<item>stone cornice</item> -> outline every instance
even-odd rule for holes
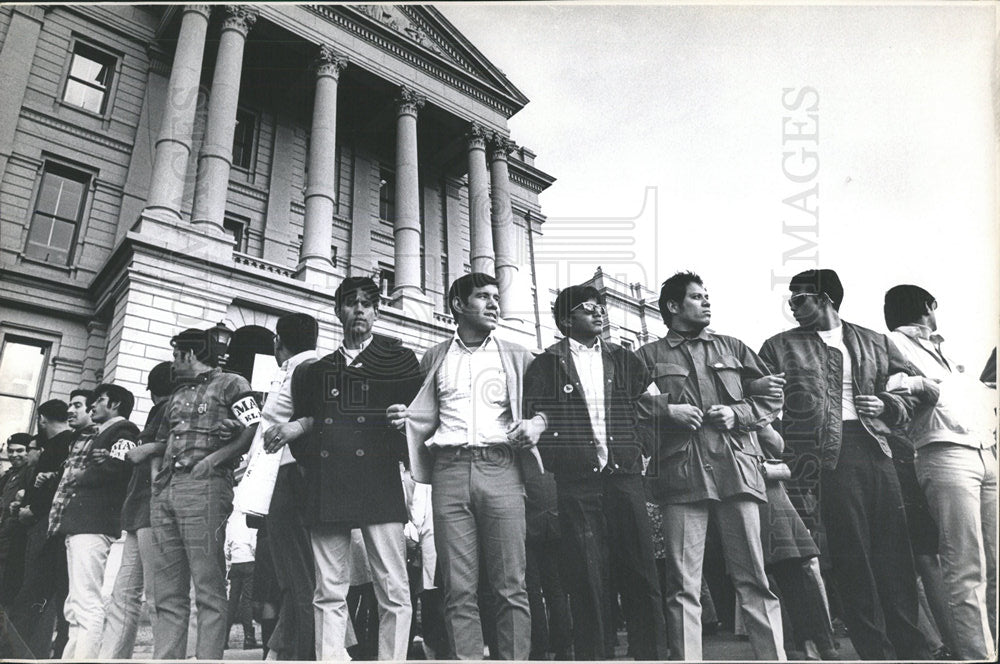
[[[55,129],[114,150],[129,154],[132,150],[132,146],[127,142],[110,137],[98,132],[87,129],[31,108],[23,107],[20,115],[25,119],[36,122],[51,129]]]
[[[509,176],[511,181],[535,193],[540,193],[552,185],[556,180],[556,178],[524,162],[517,159],[509,159]]]

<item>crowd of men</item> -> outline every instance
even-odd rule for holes
[[[335,351],[320,355],[317,320],[304,312],[281,316],[274,331],[275,377],[265,395],[255,394],[245,377],[224,370],[210,330],[186,329],[171,339],[173,358],[150,371],[147,387],[154,404],[142,429],[130,421],[135,395],[113,382],[47,401],[37,408],[38,434],[15,434],[5,443],[11,469],[0,478],[0,602],[4,620],[0,657],[126,660],[133,654],[144,597],[151,608],[154,659],[222,659],[234,617],[227,596],[227,552],[232,592],[266,568],[272,576],[274,616],[261,617],[268,660],[408,659],[418,610],[425,656],[437,659],[611,659],[620,623],[626,626],[629,656],[645,660],[702,660],[702,636],[715,621],[704,566],[706,541],[718,543],[749,645],[759,660],[785,660],[787,645],[811,658],[839,659],[831,618],[842,620],[857,655],[865,660],[993,659],[996,643],[997,467],[994,401],[995,355],[982,377],[967,376],[942,350],[933,295],[916,286],[900,285],[885,293],[886,335],[839,319],[844,288],[833,270],[808,270],[791,279],[789,305],[799,327],[768,338],[757,354],[738,339],[712,332],[708,290],[699,275],[681,271],[663,283],[658,304],[669,333],[633,352],[603,339],[608,314],[601,293],[590,286],[567,286],[557,296],[552,313],[563,338],[538,355],[498,335],[499,293],[496,278],[475,272],[455,280],[447,294],[457,331],[419,358],[399,340],[372,332],[379,315],[379,288],[370,278],[345,278],[333,296],[344,339]],[[123,537],[122,557],[109,602],[101,596],[111,544]],[[257,530],[256,542],[226,546],[231,514]],[[245,460],[236,505],[264,497],[264,508],[234,513],[234,471]]]

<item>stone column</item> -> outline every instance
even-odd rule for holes
[[[481,125],[472,122],[466,135],[468,146],[468,185],[470,236],[470,263],[472,271],[494,275],[494,261],[493,242],[490,225],[490,198],[488,176],[486,161],[486,143],[487,133]]]
[[[340,72],[347,66],[348,60],[325,45],[321,45],[316,64],[316,85],[308,163],[308,179],[305,197],[305,211],[303,237],[300,253],[299,276],[308,282],[322,285],[333,272],[331,253],[333,216],[335,211],[337,187],[336,176],[336,129],[338,84]]]
[[[519,288],[516,240],[511,204],[508,165],[508,154],[511,148],[509,139],[494,131],[490,143],[491,195],[492,201],[491,212],[493,245],[495,253],[495,266],[496,276],[499,282],[501,316],[506,319],[525,320],[524,302],[517,292]]]
[[[196,113],[206,33],[211,9],[209,5],[186,5],[183,10],[182,20],[169,80],[167,97],[156,147],[146,207],[147,212],[174,220],[179,220]]]
[[[232,161],[232,151],[243,61],[244,48],[247,35],[257,19],[256,11],[245,5],[227,5],[219,43],[208,108],[208,115],[205,135],[199,156],[192,217],[193,223],[212,225],[219,234],[224,233],[223,222],[228,194],[229,177]]]
[[[418,169],[417,114],[425,102],[424,98],[411,89],[403,87],[398,99],[396,149],[396,217],[394,221],[395,261],[395,293],[422,294],[421,282],[420,219],[420,199]]]

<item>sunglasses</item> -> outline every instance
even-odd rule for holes
[[[816,293],[797,293],[789,297],[788,304],[790,308],[795,308],[802,305],[808,297],[817,297],[820,295]]]
[[[592,315],[596,313],[602,316],[606,315],[607,310],[606,306],[590,302],[584,302],[570,309],[571,312],[581,308],[586,313]]]

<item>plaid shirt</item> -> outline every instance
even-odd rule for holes
[[[59,531],[63,514],[66,506],[72,498],[75,492],[75,479],[87,466],[88,457],[94,438],[98,431],[96,424],[79,431],[76,438],[71,447],[69,455],[64,463],[62,476],[53,499],[49,515],[48,535],[51,536]]]
[[[164,415],[154,438],[157,442],[165,442],[164,467],[179,468],[189,468],[224,444],[219,437],[219,427],[224,419],[240,418],[235,411],[247,397],[253,398],[249,383],[240,375],[214,368],[193,378],[186,380],[175,388],[165,408]]]

